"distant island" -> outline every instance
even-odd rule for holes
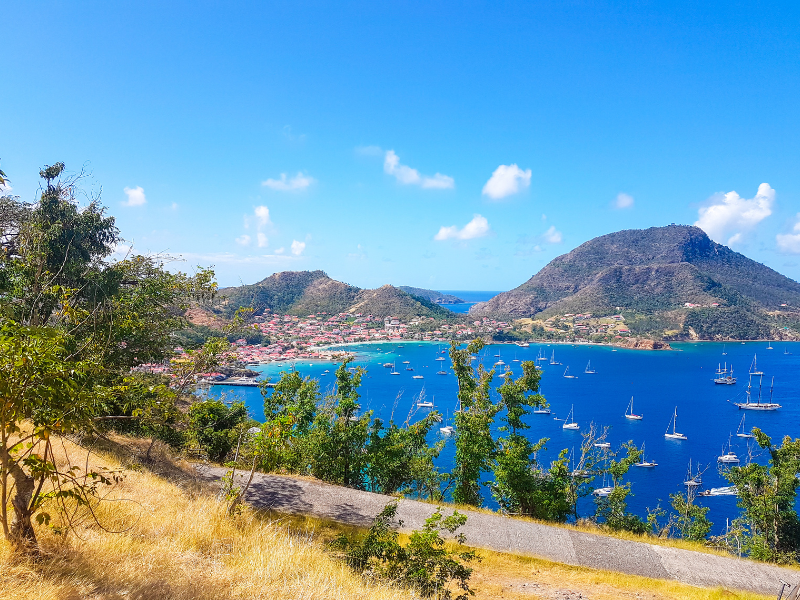
[[[437,304],[462,304],[466,302],[464,300],[453,295],[444,293],[438,291],[408,286],[399,286],[399,289],[413,296],[424,298]]]

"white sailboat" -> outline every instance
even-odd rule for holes
[[[754,437],[752,433],[748,433],[745,427],[745,419],[746,415],[743,416],[738,429],[737,430],[737,437],[744,438],[752,438]]]
[[[639,463],[635,463],[634,466],[644,468],[651,468],[659,465],[654,461],[650,461],[646,460],[645,453],[645,444],[643,441],[642,450],[642,459]]]
[[[595,370],[591,368],[591,364],[589,360],[585,369],[585,373],[588,374],[595,374],[596,372]]]
[[[554,365],[560,365],[563,363],[555,361],[555,357],[554,350],[553,350],[549,364]]]
[[[636,420],[642,420],[644,415],[638,415],[633,412],[633,396],[632,396],[628,406],[626,409],[625,416],[627,419]]]
[[[690,488],[699,487],[702,483],[702,474],[699,469],[699,465],[696,473],[692,476],[692,470],[691,459],[690,459],[687,479],[684,483],[684,485]]]
[[[665,434],[665,439],[684,440],[688,440],[687,436],[683,434],[676,431],[677,412],[677,408],[676,406],[673,417],[670,423],[672,426],[672,431],[670,434],[669,428],[669,424]]]
[[[738,464],[740,461],[738,457],[732,450],[730,436],[729,438],[729,447],[728,452],[723,454],[718,457],[718,462],[724,464]]]
[[[748,410],[772,411],[782,407],[781,405],[772,401],[772,397],[774,385],[774,378],[773,376],[770,392],[770,402],[761,402],[762,394],[762,388],[761,383],[764,377],[761,377],[759,383],[759,392],[757,402],[752,402],[751,381],[748,383],[748,387],[746,391],[746,401],[743,403],[734,403],[739,409]]]
[[[566,378],[575,379],[578,377],[574,375],[569,375],[569,366],[567,366],[564,373],[563,377]]]
[[[727,355],[726,348],[725,344],[724,346],[723,344],[723,349],[722,354],[723,356]]]
[[[728,373],[727,362],[724,369],[719,364],[716,376],[713,380],[715,384],[734,385],[737,381],[735,377],[733,377],[733,366]]]
[[[773,350],[773,347],[771,345],[771,341],[770,342],[769,340],[768,345],[766,349],[769,350]]]
[[[754,353],[754,357],[750,370],[750,375],[754,375],[761,376],[765,374],[763,372],[758,370],[757,365],[757,357]]]
[[[392,370],[390,373],[390,375],[400,375],[400,373],[396,371],[396,368],[394,364],[392,364]]]
[[[573,421],[573,413],[574,405],[572,405],[570,412],[568,416],[565,420],[562,426],[562,429],[574,430],[578,430],[580,428],[578,424]]]

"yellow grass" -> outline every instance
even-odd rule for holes
[[[115,488],[109,500],[100,504],[96,512],[100,524],[107,529],[125,531],[121,533],[109,533],[83,515],[77,531],[62,538],[40,528],[39,534],[45,557],[36,563],[13,558],[6,542],[0,542],[0,597],[4,600],[74,600],[85,598],[109,600],[224,599],[355,599],[384,600],[408,598],[408,592],[366,583],[340,563],[327,556],[319,545],[305,541],[282,525],[265,519],[248,509],[234,519],[228,518],[222,505],[206,493],[181,487],[148,473],[128,471],[123,483]],[[102,462],[110,466],[116,466],[112,458],[103,456]],[[70,453],[78,454],[78,450],[70,446]]]
[[[354,530],[330,521],[261,513],[245,508],[241,515],[229,519],[222,504],[188,476],[192,467],[170,463],[160,471],[171,473],[173,481],[141,470],[126,470],[124,479],[96,509],[99,525],[82,513],[76,531],[60,538],[42,527],[38,534],[45,555],[37,562],[15,558],[5,542],[0,541],[0,599],[5,600],[91,600],[276,599],[346,599],[383,600],[409,598],[409,592],[362,580],[324,552],[326,543],[341,532]],[[476,564],[472,582],[480,599],[561,597],[568,590],[596,599],[639,598],[702,600],[726,599],[764,600],[760,595],[696,588],[677,583],[569,566],[540,559],[480,550],[481,563]],[[92,455],[89,462],[118,468],[119,462],[108,455]],[[65,448],[76,460],[82,450],[67,443]]]
[[[539,558],[478,549],[477,553],[481,560],[471,565],[475,568],[470,581],[477,593],[477,598],[488,600],[510,599],[563,598],[565,592],[571,591],[584,597],[596,600],[611,600],[619,598],[669,600],[766,600],[774,597],[719,588],[713,589],[698,588],[677,582],[643,577],[563,564]],[[359,529],[323,519],[305,516],[283,517],[293,531],[302,532],[312,531],[319,541],[331,540],[342,532],[352,535]],[[401,542],[407,541],[408,536],[400,535]]]

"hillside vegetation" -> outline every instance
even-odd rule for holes
[[[409,294],[429,300],[433,302],[452,304],[464,303],[464,300],[451,294],[446,294],[438,291],[408,286],[399,286],[399,289]]]
[[[472,308],[469,314],[528,318],[540,314],[544,317],[569,313],[611,314],[623,311],[634,321],[656,323],[653,319],[643,320],[642,316],[653,317],[667,325],[658,334],[670,329],[678,331],[677,337],[699,337],[703,339],[752,339],[781,336],[775,314],[787,314],[800,308],[800,284],[749,258],[713,241],[699,227],[671,225],[666,227],[622,231],[598,237],[553,260],[524,284]]]
[[[362,289],[331,279],[322,270],[294,272],[288,271],[274,274],[255,284],[222,289],[220,293],[223,299],[218,310],[223,316],[230,317],[241,307],[252,308],[255,314],[261,314],[266,310],[275,313],[302,316],[323,312],[328,314],[349,313],[371,314],[376,317],[393,316],[403,318],[418,316],[449,318],[454,314],[437,305],[425,296],[417,296],[390,285],[386,285],[374,290]]]

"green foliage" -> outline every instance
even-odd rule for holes
[[[693,492],[689,492],[670,495],[670,502],[674,513],[670,523],[671,534],[675,537],[697,541],[702,541],[708,536],[713,524],[707,517],[709,507],[705,507],[695,504]]]
[[[754,427],[753,434],[760,447],[768,451],[770,458],[767,465],[760,465],[754,462],[743,466],[733,467],[724,474],[738,492],[738,504],[743,512],[743,524],[745,529],[744,550],[752,557],[760,560],[780,562],[792,562],[797,560],[800,552],[800,523],[795,507],[800,469],[800,439],[784,438],[780,446],[775,446],[770,438],[759,429]]]
[[[688,335],[689,328],[693,329],[697,335],[704,339],[763,339],[771,337],[771,329],[764,316],[746,308],[741,307],[719,308],[713,308],[693,309],[689,311],[684,322],[684,335]]]
[[[392,421],[386,429],[380,419],[375,419],[372,423],[366,448],[367,455],[366,480],[371,491],[387,494],[412,492],[421,497],[441,498],[441,488],[442,478],[434,464],[445,443],[443,439],[430,446],[427,442],[427,437],[433,427],[437,425],[441,418],[438,412],[434,411],[415,424],[399,427]]]
[[[460,350],[455,342],[451,342],[450,355],[458,383],[459,410],[455,414],[456,433],[455,438],[455,459],[453,500],[458,503],[479,506],[482,502],[479,479],[482,473],[490,469],[495,446],[491,430],[495,417],[503,406],[493,403],[490,396],[490,386],[495,371],[486,371],[480,364],[476,373],[471,363],[471,355],[476,354],[485,346],[483,340],[477,339],[469,343],[466,348]]]
[[[464,600],[475,594],[468,584],[473,570],[464,564],[478,559],[474,552],[461,548],[452,551],[446,547],[442,534],[454,535],[456,531],[466,523],[466,516],[454,511],[452,515],[444,517],[439,508],[426,522],[422,529],[413,531],[406,546],[400,545],[397,532],[392,528],[397,512],[397,503],[389,503],[377,516],[369,530],[363,537],[353,539],[343,534],[331,545],[342,552],[342,557],[351,568],[372,578],[391,582],[411,589],[424,598]],[[455,597],[448,585],[452,581],[460,592]],[[455,539],[461,545],[465,542],[464,534],[456,534]],[[402,520],[396,526],[402,526]]]
[[[83,503],[96,494],[97,485],[111,481],[101,471],[81,474],[81,468],[56,464],[52,457],[51,436],[71,433],[89,426],[102,396],[94,384],[98,365],[90,362],[71,360],[76,341],[56,329],[23,326],[3,318],[0,322],[0,458],[0,521],[5,536],[19,552],[33,552],[37,549],[32,520],[35,516],[40,523],[48,523],[51,515],[43,510],[46,500],[53,499],[58,504],[70,499]],[[45,488],[45,483],[51,483],[54,489]],[[8,512],[9,507],[13,508],[14,519]]]
[[[220,462],[226,457],[237,442],[240,425],[247,421],[247,412],[243,401],[233,402],[230,406],[222,400],[209,399],[194,404],[190,407],[188,415],[189,425],[188,434],[208,455],[210,460]]]

